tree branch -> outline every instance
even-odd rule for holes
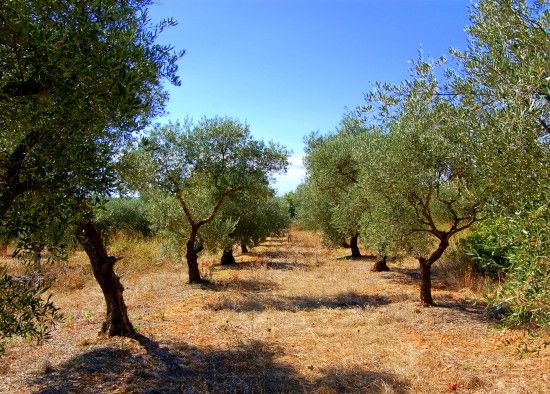
[[[195,223],[191,213],[185,202],[185,201],[181,195],[181,191],[177,191],[175,194],[176,198],[179,202],[184,212],[185,216],[185,217],[192,227],[195,226]]]

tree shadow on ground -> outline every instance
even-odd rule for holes
[[[462,299],[458,299],[443,295],[438,294],[433,296],[436,307],[445,308],[465,313],[470,317],[483,322],[496,322],[498,319],[487,309],[487,305],[481,302]],[[401,284],[419,287],[421,282],[421,275],[418,269],[403,268],[399,267],[394,267],[393,272],[399,274],[389,276],[390,279]],[[448,288],[439,280],[437,270],[432,271],[432,290],[445,290]]]
[[[272,281],[255,279],[232,278],[228,280],[215,280],[207,284],[203,285],[204,289],[210,290],[218,292],[230,290],[244,292],[263,292],[274,291],[280,289],[280,285],[277,283]]]
[[[247,261],[243,262],[238,262],[235,264],[221,266],[221,264],[214,269],[219,270],[244,270],[259,269],[264,268],[272,270],[286,270],[303,269],[308,270],[314,267],[312,265],[296,262],[263,261]]]
[[[336,258],[336,260],[340,260],[359,261],[375,261],[377,257],[376,255],[364,255],[357,257],[347,255],[345,256],[344,256]]]
[[[498,322],[499,318],[494,312],[495,311],[489,309],[485,303],[466,300],[459,300],[448,297],[440,297],[435,298],[436,307],[445,308],[462,312],[463,313],[476,320],[488,323],[494,323]]]
[[[366,371],[360,368],[354,369],[321,371],[322,376],[314,381],[309,381],[299,374],[293,366],[276,360],[284,355],[283,349],[260,342],[253,342],[241,345],[234,349],[219,349],[201,348],[181,343],[170,343],[164,346],[140,334],[137,339],[139,344],[127,349],[112,347],[101,347],[77,356],[58,366],[53,366],[53,371],[40,375],[32,380],[34,392],[44,394],[73,392],[87,393],[110,392],[114,391],[148,393],[214,392],[218,393],[241,392],[245,393],[260,392],[305,392],[321,389],[336,391],[354,392],[366,390],[375,393],[383,392],[388,387],[399,393],[407,391],[407,385],[388,373]]]
[[[287,257],[288,253],[289,252],[278,250],[265,250],[267,251],[255,252],[250,252],[246,255],[253,258],[259,258],[257,259],[265,258],[274,259],[279,258],[283,258]]]
[[[34,392],[42,394],[74,392],[83,393],[111,392],[116,390],[124,392],[155,393],[209,392],[263,392],[304,391],[305,382],[298,377],[293,367],[275,360],[281,350],[259,342],[243,345],[235,349],[222,350],[218,349],[204,349],[184,344],[170,344],[166,347],[144,336],[138,336],[138,341],[143,349],[121,349],[110,347],[99,348],[73,358],[47,374],[38,377],[32,383],[40,387]]]
[[[206,308],[214,311],[225,310],[229,310],[237,312],[256,312],[263,311],[267,309],[274,309],[280,311],[298,312],[299,311],[311,311],[321,309],[343,309],[366,308],[377,307],[391,303],[391,299],[385,296],[361,295],[354,292],[350,292],[331,297],[278,297],[271,295],[258,295],[253,298],[240,298],[236,299],[228,298],[224,298],[214,303],[207,305]]]
[[[393,373],[359,370],[361,369],[353,370],[337,368],[322,371],[324,375],[315,382],[315,391],[322,391],[326,388],[333,392],[357,392],[378,394],[385,393],[405,394],[410,392],[409,385],[399,379]]]
[[[414,285],[419,286],[421,277],[419,269],[415,269],[398,267],[392,267],[392,272],[399,275],[391,275],[391,279],[395,282],[406,285]],[[434,280],[436,278],[431,278]]]

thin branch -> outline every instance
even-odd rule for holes
[[[196,226],[195,225],[195,223],[191,213],[185,202],[185,201],[181,195],[181,191],[177,191],[175,194],[176,198],[179,202],[184,212],[186,220],[191,224],[192,227]]]
[[[236,193],[240,190],[238,189],[230,189],[226,191],[225,191],[217,202],[209,216],[205,219],[202,220],[197,223],[197,227],[201,227],[201,226],[210,222],[215,218],[215,216],[221,207],[224,201],[227,197]]]

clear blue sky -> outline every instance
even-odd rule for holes
[[[409,59],[416,58],[420,48],[426,56],[436,57],[447,53],[449,47],[464,48],[466,44],[464,28],[468,23],[467,0],[200,0],[160,0],[149,12],[154,22],[172,16],[179,24],[163,33],[160,41],[172,43],[176,49],[186,49],[186,54],[179,62],[182,87],[169,87],[168,119],[182,119],[187,116],[197,119],[205,115],[231,116],[247,122],[256,138],[279,141],[294,153],[294,165],[289,175],[279,180],[277,187],[281,193],[293,189],[301,178],[300,155],[303,151],[303,136],[314,130],[325,132],[334,130],[346,109],[362,104],[363,93],[369,90],[374,81],[398,82],[407,77]]]

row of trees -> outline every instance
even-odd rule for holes
[[[42,254],[52,259],[65,258],[72,245],[79,244],[89,258],[93,274],[103,293],[106,305],[106,317],[100,332],[109,335],[135,336],[123,296],[124,289],[114,268],[119,256],[110,255],[106,241],[113,224],[120,224],[121,217],[134,216],[126,224],[131,228],[164,232],[179,242],[189,265],[189,280],[193,283],[202,281],[197,263],[197,254],[204,248],[229,250],[233,243],[252,245],[287,223],[286,216],[268,185],[271,174],[286,169],[287,153],[282,147],[253,140],[247,125],[225,118],[204,119],[194,126],[191,122],[157,127],[139,142],[134,139],[163,109],[167,96],[163,82],[179,85],[176,62],[184,54],[157,42],[158,35],[176,22],[168,20],[152,26],[147,13],[151,0],[63,1],[17,0],[2,4],[0,15],[0,239],[15,241],[17,248],[15,254],[24,259]],[[51,321],[59,317],[56,307],[42,296],[47,286],[39,277],[13,277],[1,271],[0,305],[11,305],[0,310],[0,332],[3,339],[17,334],[40,338],[46,333]],[[141,203],[137,199],[113,200],[108,196],[130,190],[143,194]],[[275,214],[279,222],[271,223],[265,216]],[[134,211],[145,205],[145,217]]]
[[[431,290],[431,268],[449,247],[453,238],[465,231],[476,240],[477,250],[470,241],[469,254],[474,257],[481,244],[493,251],[498,248],[507,264],[503,272],[510,287],[502,289],[494,301],[504,305],[518,320],[546,324],[550,323],[548,241],[549,164],[550,40],[550,12],[547,2],[482,0],[472,10],[468,49],[462,52],[451,50],[451,60],[426,61],[421,59],[414,63],[410,79],[399,85],[378,83],[366,97],[366,103],[345,117],[336,132],[326,136],[314,134],[308,137],[305,163],[308,173],[307,181],[298,190],[299,214],[306,225],[322,231],[328,242],[339,245],[351,239],[352,256],[357,256],[356,239],[359,234],[364,244],[379,253],[376,270],[385,270],[386,254],[404,252],[417,258],[421,272],[420,299],[424,305],[434,305]],[[495,262],[490,256],[476,254],[488,264]]]

